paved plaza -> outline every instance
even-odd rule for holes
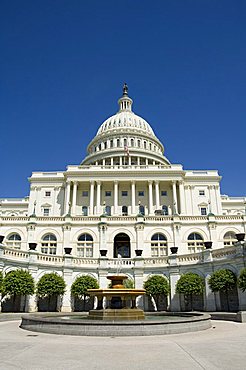
[[[205,331],[175,335],[144,337],[122,337],[112,338],[64,336],[30,332],[19,328],[20,321],[6,321],[0,323],[0,370],[22,369],[29,370],[53,369],[65,370],[78,369],[108,370],[115,369],[119,370],[184,369],[246,369],[246,355],[245,346],[246,332],[246,324],[221,321],[213,321],[213,328]]]

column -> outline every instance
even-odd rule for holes
[[[178,213],[177,206],[177,194],[176,185],[176,181],[172,181],[172,185],[173,197],[173,214]]]
[[[136,213],[135,206],[135,202],[136,194],[135,196],[136,190],[135,192],[136,188],[135,181],[132,181],[131,184],[131,204],[132,214],[135,214]]]
[[[220,189],[219,185],[215,185],[214,188],[216,202],[217,208],[217,214],[222,214],[222,207],[221,202]]]
[[[114,214],[117,215],[118,213],[118,181],[114,181]]]
[[[64,258],[63,277],[66,284],[66,290],[62,298],[62,301],[58,303],[58,309],[60,305],[60,311],[63,312],[71,312],[72,310],[71,294],[70,291],[72,283],[73,268],[72,263],[72,259],[73,257],[69,255],[65,255]]]
[[[100,210],[101,195],[101,182],[99,181],[97,181],[97,214],[100,214],[101,208]]]
[[[155,181],[155,187],[156,203],[156,208],[157,210],[160,209],[160,198],[159,185],[159,181]]]
[[[91,181],[90,184],[90,215],[93,215],[94,213],[94,181]]]
[[[66,187],[65,202],[65,215],[67,215],[68,214],[70,210],[69,211],[70,203],[70,196],[71,186],[71,182],[69,182],[71,181],[67,182]]]
[[[186,214],[185,199],[184,182],[182,181],[180,181],[179,184],[180,205],[180,213],[182,214]]]
[[[170,311],[173,312],[179,312],[180,310],[180,298],[178,293],[176,293],[176,284],[180,277],[179,267],[177,265],[176,257],[175,255],[171,255],[170,257],[169,255],[170,273],[169,272],[170,284]]]
[[[148,181],[149,198],[149,214],[153,214],[153,194],[152,181]]]
[[[76,213],[76,208],[77,192],[78,183],[76,180],[73,184],[73,191],[72,206],[72,214],[75,215]]]

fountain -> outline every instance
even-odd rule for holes
[[[211,327],[211,316],[205,313],[191,312],[165,312],[145,313],[141,309],[136,306],[136,298],[145,294],[145,289],[132,289],[124,287],[123,282],[128,277],[119,273],[117,268],[117,274],[106,277],[111,281],[111,287],[106,289],[88,289],[90,296],[97,297],[97,305],[96,309],[90,310],[88,315],[81,313],[40,313],[26,315],[22,317],[22,321],[20,327],[30,331],[64,335],[95,336],[143,336],[173,334],[203,330],[207,329]]]
[[[113,275],[107,277],[111,282],[111,287],[107,289],[89,289],[88,292],[91,296],[97,297],[97,308],[89,311],[89,319],[102,320],[111,320],[115,321],[120,320],[142,320],[145,318],[144,311],[136,307],[136,297],[146,294],[144,289],[133,289],[125,288],[123,284],[124,279],[125,280],[129,278],[125,275]],[[106,302],[106,308],[103,307],[105,300]]]

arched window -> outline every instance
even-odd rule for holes
[[[6,242],[7,246],[12,248],[19,249],[20,249],[21,245],[21,237],[18,233],[14,233],[10,235],[7,238]]]
[[[148,148],[147,147],[147,144],[145,140],[144,142],[144,149]]]
[[[134,139],[131,139],[131,146],[134,147]]]
[[[154,257],[166,256],[167,254],[167,240],[166,236],[160,233],[157,233],[153,235],[151,239],[151,256]]]
[[[113,140],[110,140],[110,148],[113,148]]]
[[[224,246],[230,246],[234,245],[234,244],[237,240],[234,232],[231,231],[227,232],[224,236],[223,240],[224,242]]]
[[[204,242],[202,236],[200,234],[193,232],[188,237],[188,249],[190,253],[193,253],[202,251],[204,248]]]
[[[111,216],[111,206],[107,205],[105,209],[107,215],[110,216]]]
[[[86,233],[83,234],[82,234],[78,237],[77,250],[77,255],[80,257],[93,257],[93,239],[91,235]]]
[[[122,216],[127,216],[128,214],[128,207],[124,205],[122,207]]]
[[[168,215],[168,207],[165,205],[163,205],[162,208],[162,214],[164,215]]]
[[[137,140],[137,146],[140,147],[141,145],[141,144],[140,140]]]
[[[117,139],[117,147],[120,147],[120,139]]]
[[[84,216],[88,216],[88,207],[86,206],[82,206],[82,215]]]
[[[104,149],[107,149],[107,142],[104,142]]]
[[[55,235],[50,233],[45,235],[44,235],[41,241],[41,252],[47,254],[51,254],[55,255],[56,254],[57,244],[57,239]]]

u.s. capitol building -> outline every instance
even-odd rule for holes
[[[178,309],[179,304],[174,291],[175,283],[182,272],[195,271],[207,278],[214,268],[228,267],[237,274],[243,265],[244,256],[242,248],[240,257],[235,235],[239,233],[245,233],[246,224],[245,207],[246,198],[221,195],[220,188],[221,177],[216,170],[184,170],[181,164],[173,164],[166,158],[163,144],[157,137],[149,123],[132,111],[133,100],[128,95],[128,86],[124,85],[122,97],[118,100],[119,108],[118,112],[103,122],[87,148],[87,155],[80,165],[68,165],[66,170],[61,172],[33,172],[30,178],[30,195],[22,199],[0,199],[0,234],[5,237],[0,248],[0,268],[7,272],[18,267],[28,268],[37,281],[45,272],[56,271],[64,276],[68,287],[79,274],[90,274],[98,278],[101,286],[105,286],[107,273],[116,271],[117,257],[121,256],[121,269],[135,281],[135,286],[139,288],[150,274],[163,274],[170,278],[172,289],[170,299],[171,308]],[[207,286],[205,309],[215,309],[215,300]],[[69,290],[64,298],[63,310],[70,310]],[[29,250],[29,243],[36,243],[36,249]],[[205,249],[209,241],[212,241],[212,249]]]

